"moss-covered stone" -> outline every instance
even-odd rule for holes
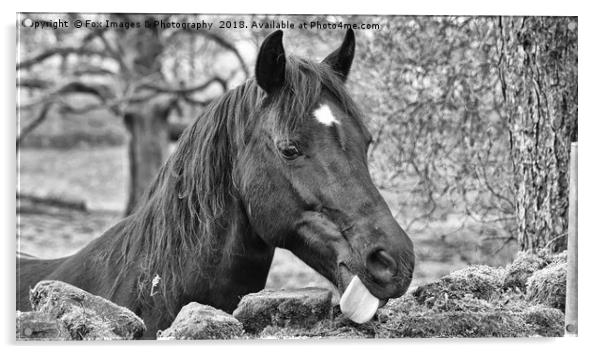
[[[526,309],[523,314],[526,322],[538,335],[549,337],[560,337],[564,335],[564,315],[560,310],[540,305],[535,305]]]
[[[507,266],[503,282],[504,289],[510,289],[517,288],[525,292],[527,279],[535,272],[548,264],[549,260],[547,257],[542,254],[536,254],[528,252],[520,252],[514,262]]]
[[[33,310],[49,315],[61,322],[71,335],[71,339],[78,340],[97,340],[132,339],[141,337],[146,329],[143,321],[127,308],[119,306],[101,297],[93,295],[72,285],[59,281],[45,281],[38,282],[30,293],[30,300]]]
[[[429,313],[406,315],[395,317],[394,320],[384,325],[385,331],[378,331],[380,336],[384,335],[391,338],[402,337],[517,337],[533,335],[530,329],[520,315],[514,312],[501,309],[492,309],[484,311],[469,311],[465,312],[459,311],[447,313]]]
[[[387,305],[377,311],[375,318],[365,324],[357,324],[344,317],[337,306],[332,307],[330,290],[315,288],[276,291],[267,290],[245,296],[241,301],[233,316],[207,306],[194,303],[184,307],[170,328],[157,334],[162,339],[297,338],[388,338],[413,337],[495,337],[562,336],[564,331],[564,305],[566,289],[566,252],[556,255],[537,255],[521,254],[513,264],[505,268],[495,268],[487,266],[471,266],[452,273],[432,283],[421,286],[398,299],[391,300]],[[133,338],[143,329],[143,323],[129,311],[103,299],[61,282],[41,282],[31,292],[31,302],[36,314],[18,314],[18,318],[39,324],[39,328],[70,339],[110,339]],[[18,327],[17,334],[25,332],[25,327]],[[531,275],[523,280],[526,273]]]
[[[187,305],[182,308],[169,328],[157,333],[157,339],[166,340],[185,340],[208,339],[230,339],[242,336],[243,332],[243,325],[231,315],[207,305],[203,305],[195,302]]]
[[[268,326],[309,327],[322,320],[331,317],[332,301],[332,294],[330,290],[318,288],[304,288],[291,290],[266,290],[244,296],[233,314],[243,325],[246,332],[256,333]]]
[[[356,324],[345,318],[335,309],[333,319],[321,321],[310,327],[287,327],[267,326],[257,337],[262,338],[330,338],[334,337],[353,338],[445,337],[506,337],[559,336],[563,335],[564,315],[557,309],[550,307],[548,303],[539,304],[535,296],[530,296],[517,286],[505,287],[508,268],[494,268],[486,266],[471,266],[455,272],[435,282],[422,286],[398,299],[391,300],[385,307],[379,309],[374,319],[364,324]],[[518,269],[519,263],[531,268],[527,272],[532,270],[531,264],[541,265],[544,269],[536,270],[527,282],[526,288],[534,290],[536,285],[552,283],[546,274],[557,274],[558,268],[565,265],[562,255],[533,258],[524,255],[514,266]],[[544,291],[538,292],[545,299]],[[564,282],[560,281],[556,285],[561,286]]]
[[[353,338],[447,337],[518,337],[539,335],[547,332],[540,327],[540,322],[533,320],[529,324],[524,312],[518,311],[514,308],[507,309],[473,297],[467,297],[468,304],[463,307],[470,310],[460,311],[444,311],[439,308],[427,308],[419,304],[411,294],[393,301],[378,312],[374,320],[364,324],[356,324],[340,315],[331,321],[322,321],[310,328],[267,327],[260,335],[261,338],[330,338],[334,337]],[[550,323],[545,322],[546,329],[550,327]]]
[[[434,307],[452,311],[462,310],[462,303],[455,300],[461,300],[468,296],[486,301],[489,300],[500,292],[503,282],[503,277],[504,273],[502,269],[481,265],[474,265],[461,270],[456,271],[446,276],[435,282],[424,285],[419,287],[412,293],[420,305],[424,305],[430,308]]]
[[[549,262],[550,264],[561,263],[566,264],[568,261],[568,254],[566,250],[565,251],[555,254],[549,257],[550,261]]]
[[[561,258],[558,259],[546,267],[537,271],[527,280],[526,291],[528,300],[538,304],[542,304],[548,306],[558,309],[564,312],[566,299],[566,262],[563,262]]]

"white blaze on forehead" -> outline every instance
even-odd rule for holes
[[[330,126],[334,123],[339,124],[341,123],[336,119],[331,110],[327,104],[323,104],[315,110],[314,115],[317,120],[321,123],[328,126]]]

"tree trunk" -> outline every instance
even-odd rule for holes
[[[124,109],[124,122],[130,134],[129,149],[129,158],[130,182],[129,195],[125,213],[129,215],[133,211],[144,192],[151,184],[168,155],[169,136],[167,119],[169,114],[169,104],[165,97],[158,96],[141,102],[128,104]],[[126,73],[134,82],[162,82],[160,56],[164,48],[159,37],[159,32],[155,29],[141,29],[125,32],[122,38],[123,60],[128,69]],[[153,21],[153,16],[148,16],[146,20]],[[132,94],[140,93],[144,90],[138,90]]]
[[[518,241],[521,249],[529,251],[546,248],[556,252],[566,249],[568,218],[569,171],[570,143],[577,140],[577,17],[534,17],[528,18],[510,17],[499,19],[500,36],[498,46],[500,50],[499,72],[505,104],[514,177],[516,218],[518,223]]]
[[[163,100],[156,99],[138,104],[130,105],[124,119],[130,135],[129,148],[129,166],[130,178],[129,195],[126,210],[126,216],[132,212],[145,191],[150,186],[169,154],[170,133],[168,124],[169,104]]]

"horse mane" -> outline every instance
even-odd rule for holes
[[[328,66],[289,56],[287,60],[284,87],[274,96],[267,96],[254,79],[250,79],[213,101],[204,113],[193,122],[183,133],[174,152],[160,170],[154,181],[140,201],[130,217],[125,220],[121,250],[119,256],[121,268],[113,287],[113,294],[120,285],[120,281],[131,271],[140,273],[137,286],[138,303],[143,306],[158,304],[173,316],[178,309],[178,295],[193,290],[190,279],[200,279],[211,274],[210,270],[222,260],[226,240],[220,238],[235,213],[245,213],[235,202],[238,198],[238,192],[232,177],[236,158],[249,141],[260,119],[270,119],[265,124],[279,134],[292,133],[300,120],[308,117],[320,98],[323,90],[327,90],[351,116],[359,118],[359,111],[347,93],[341,80]],[[190,269],[192,259],[195,263],[194,269]]]

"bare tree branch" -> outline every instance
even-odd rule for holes
[[[159,93],[152,93],[154,94],[140,95],[117,99],[98,104],[91,104],[85,105],[81,107],[75,107],[68,104],[62,103],[61,106],[61,111],[73,114],[85,114],[93,111],[106,109],[112,112],[117,115],[119,115],[119,106],[124,104],[137,103],[143,102],[151,99],[159,95]]]
[[[59,96],[66,94],[81,93],[93,95],[98,98],[103,102],[107,101],[109,97],[108,90],[104,85],[93,85],[87,84],[77,81],[72,81],[36,100],[27,104],[19,106],[18,109],[26,110],[48,102],[53,101]]]
[[[18,149],[23,139],[37,127],[45,120],[50,109],[55,102],[47,102],[42,108],[35,119],[31,121],[28,125],[24,126],[19,134],[16,139],[16,145]]]
[[[145,89],[149,89],[157,92],[164,93],[168,93],[179,94],[184,95],[189,94],[206,89],[213,83],[217,83],[221,86],[224,91],[227,91],[227,81],[217,76],[215,76],[199,85],[187,88],[168,88],[151,84],[145,84],[140,86],[140,88]]]
[[[36,78],[20,78],[17,82],[17,86],[20,87],[24,87],[34,89],[46,89],[52,86],[52,82],[47,80]]]
[[[50,58],[56,55],[64,55],[73,54],[85,56],[101,56],[99,57],[115,59],[105,51],[101,51],[90,49],[74,47],[56,47],[58,48],[53,48],[36,55],[32,58],[26,59],[16,64],[16,70],[20,70],[29,68]]]
[[[19,148],[23,139],[42,123],[45,121],[51,108],[56,105],[61,112],[67,112],[73,114],[84,114],[95,110],[108,109],[117,115],[117,107],[124,102],[143,102],[157,95],[157,94],[152,95],[140,96],[106,102],[103,98],[102,103],[91,104],[80,107],[74,107],[64,101],[60,95],[49,97],[44,101],[37,102],[43,105],[36,118],[35,118],[28,124],[21,129],[21,131],[16,140],[17,149]],[[71,88],[77,88],[77,85],[71,85]],[[20,110],[23,108],[17,108]]]
[[[118,75],[118,74],[110,70],[98,67],[92,66],[86,66],[79,68],[75,68],[72,73],[76,76],[90,75],[101,76],[106,75],[113,76]]]
[[[193,35],[196,34],[201,35],[215,42],[225,49],[232,52],[236,57],[239,62],[244,73],[246,77],[250,77],[250,72],[247,65],[242,56],[236,47],[229,41],[222,36],[215,32],[210,31],[202,29],[185,29],[176,32],[172,35],[176,35],[179,33],[185,33]]]
[[[183,99],[186,102],[192,105],[194,105],[204,107],[208,106],[214,99],[200,100],[195,99],[189,96],[184,96]]]
[[[123,59],[124,56],[122,48],[115,42],[115,47],[109,42],[105,36],[107,28],[102,28],[97,30],[94,30],[85,37],[83,41],[85,43],[89,42],[96,38],[98,38],[102,43],[105,49],[107,50],[111,57],[115,59],[119,64],[121,70],[125,73],[130,72],[128,67]]]

